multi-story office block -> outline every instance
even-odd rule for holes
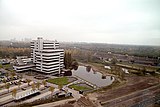
[[[59,48],[59,43],[57,41],[43,40],[43,38],[37,38],[37,40],[33,40],[31,43],[31,48],[32,50],[31,55],[33,63],[36,65],[36,70],[43,73],[49,73],[56,74],[60,73],[60,71],[64,66],[64,50]]]

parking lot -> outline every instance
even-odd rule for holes
[[[67,91],[67,93],[66,92],[65,90],[60,90],[58,86],[58,85],[46,82],[48,83],[45,85],[41,83],[46,79],[51,78],[58,78],[50,75],[48,76],[41,74],[33,73],[33,75],[29,75],[24,72],[25,73],[15,73],[14,76],[13,76],[6,74],[10,71],[5,70],[5,72],[1,75],[0,76],[0,105],[3,106],[8,106],[20,104],[24,103],[28,103],[33,102],[37,100],[43,99],[47,99],[52,96],[57,95],[65,97],[66,96],[71,95],[76,98],[80,98],[80,96],[79,92],[65,87]],[[54,87],[54,90],[52,94],[51,95],[50,87]],[[13,90],[15,90],[16,88],[16,94],[14,97],[13,93]],[[35,78],[36,76],[40,77],[44,77],[44,79]],[[37,83],[40,83],[39,89],[36,85]],[[34,90],[38,90],[34,92]],[[72,93],[70,94],[66,94],[68,93]],[[30,82],[27,81],[30,80]],[[35,85],[35,87],[32,86]],[[2,68],[1,71],[3,70]],[[73,95],[71,94],[73,93]]]

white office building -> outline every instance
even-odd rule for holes
[[[55,74],[59,74],[61,69],[64,67],[64,50],[59,48],[59,44],[56,40],[54,41],[47,40],[43,40],[43,38],[39,38],[41,37],[37,38],[37,40],[33,40],[31,43],[31,47],[32,51],[31,54],[32,60],[36,67],[36,70],[39,72],[50,74],[49,73]]]

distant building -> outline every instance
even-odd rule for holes
[[[36,70],[39,72],[50,74],[49,73],[55,74],[59,74],[61,69],[64,67],[64,49],[60,49],[59,47],[59,43],[55,40],[56,41],[44,40],[42,39],[44,38],[39,38],[41,37],[37,38],[37,40],[33,40],[31,43],[31,50],[32,48],[31,56],[32,60],[36,67]]]

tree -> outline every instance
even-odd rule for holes
[[[23,78],[23,74],[20,74],[19,78],[20,77],[21,80]]]
[[[125,80],[124,79],[125,76],[123,71],[120,71],[119,77],[120,75],[121,80]]]
[[[160,68],[159,68],[155,71],[160,72]]]
[[[42,83],[45,87],[47,84],[46,80],[43,80]]]
[[[34,91],[36,87],[35,88],[35,83],[34,83],[30,86],[32,86],[32,90]]]
[[[12,96],[15,97],[16,97],[17,91],[16,87],[15,89],[12,90]]]
[[[90,72],[91,70],[91,66],[86,66],[86,71]]]
[[[39,83],[41,82],[37,82],[36,84],[36,88],[39,90],[41,84]]]
[[[66,69],[69,68],[68,59],[68,52],[66,51],[64,55],[64,64]]]
[[[11,77],[10,77],[12,81],[13,79],[16,74],[15,72],[12,72],[10,73]]]
[[[31,80],[30,79],[26,79],[26,80],[28,84],[29,87]]]
[[[59,83],[58,88],[60,91],[63,87],[63,85],[61,84],[60,85]]]
[[[14,77],[12,75],[11,74],[10,78],[12,82]]]
[[[9,73],[7,72],[5,76],[8,78],[9,77]]]
[[[6,79],[5,78],[1,81],[4,81],[2,82],[6,84]]]
[[[13,77],[17,74],[14,72],[15,71],[11,72],[11,76]]]
[[[91,62],[91,52],[88,52],[87,55],[87,62]]]
[[[51,91],[51,96],[53,94],[54,88],[53,86],[50,86],[49,91]]]
[[[22,81],[18,81],[18,88],[20,88],[21,82]]]
[[[114,56],[111,60],[111,62],[114,66],[117,62],[117,60]]]
[[[71,52],[65,51],[64,58],[64,64],[66,69],[69,69],[67,68],[71,67],[72,61],[72,57]]]
[[[146,69],[143,65],[141,72],[142,70],[142,74],[145,75],[146,73]]]
[[[5,83],[5,88],[8,89],[8,94],[9,92],[10,84],[8,82],[6,85]]]
[[[77,70],[78,69],[78,65],[79,65],[77,61],[75,60],[73,60],[71,65],[74,70]]]
[[[71,66],[72,60],[72,56],[70,51],[68,54],[68,62],[70,68]]]
[[[4,65],[0,64],[0,68],[3,68],[3,66]]]

